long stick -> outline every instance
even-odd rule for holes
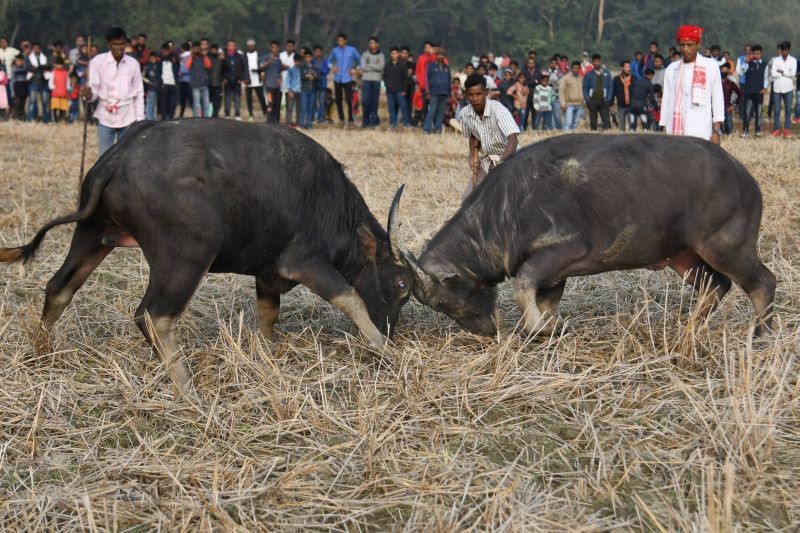
[[[84,176],[85,161],[85,157],[87,141],[87,131],[89,119],[89,102],[84,100],[84,112],[83,135],[81,156],[80,173],[78,179],[77,208],[80,208],[80,203],[82,184]],[[91,36],[88,37],[87,56],[90,57],[91,49]],[[89,63],[86,68],[85,77],[86,82],[88,85],[89,77]]]

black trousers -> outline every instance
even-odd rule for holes
[[[212,105],[212,116],[216,118],[219,116],[219,112],[221,107],[222,99],[222,86],[210,86],[209,89],[210,101]]]
[[[278,124],[280,121],[280,113],[282,94],[279,87],[277,88],[265,88],[269,98],[267,117],[267,123]]]
[[[179,95],[180,117],[183,118],[185,110],[187,106],[191,109],[193,102],[191,86],[188,82],[179,82]]]
[[[527,127],[528,118],[530,120],[531,129],[534,130],[536,111],[534,108],[533,99],[533,94],[534,90],[532,87],[526,100],[526,112],[525,123],[520,124],[520,130],[524,132]]]
[[[159,93],[159,107],[162,120],[170,120],[174,117],[174,113],[177,105],[178,89],[175,85],[164,85]]]
[[[15,94],[13,102],[13,118],[24,122],[26,114],[28,93],[28,82],[14,82],[14,90]]]
[[[255,87],[247,85],[246,90],[246,103],[249,116],[252,117],[253,115],[253,93],[255,92],[262,111],[262,115],[266,116],[267,112],[267,108],[263,88],[262,86]]]
[[[347,104],[348,122],[352,124],[354,120],[353,115],[353,82],[341,83],[334,82],[335,95],[335,99],[338,115],[340,122],[344,122],[343,95]]]
[[[590,128],[592,131],[596,131],[598,126],[598,111],[602,122],[602,129],[606,130],[610,128],[610,112],[609,105],[605,101],[599,102],[590,99],[588,103],[590,122]]]

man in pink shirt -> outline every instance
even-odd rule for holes
[[[107,37],[109,52],[99,54],[92,59],[89,65],[89,83],[82,91],[83,98],[90,102],[99,101],[94,116],[98,121],[99,156],[101,155],[120,139],[130,125],[135,121],[144,120],[144,97],[140,66],[137,60],[124,54],[127,39],[124,29],[114,27],[109,30]]]

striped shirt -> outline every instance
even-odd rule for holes
[[[483,117],[478,116],[471,105],[465,106],[460,113],[460,117],[463,134],[466,138],[475,137],[480,143],[479,155],[481,167],[488,172],[494,164],[494,160],[498,160],[503,154],[508,144],[508,137],[513,134],[519,134],[520,131],[513,117],[506,107],[497,101],[487,99],[485,106]]]

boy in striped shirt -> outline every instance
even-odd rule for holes
[[[495,165],[511,156],[517,150],[519,129],[512,115],[504,105],[497,101],[488,99],[488,91],[485,77],[479,74],[472,74],[465,81],[465,95],[470,105],[463,108],[460,117],[463,135],[469,139],[470,156],[469,160],[473,178],[464,193],[465,199]]]

